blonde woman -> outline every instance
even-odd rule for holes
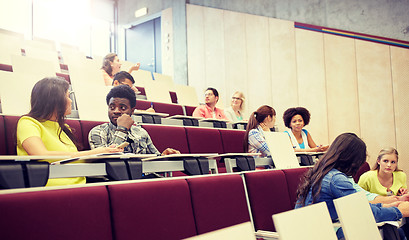
[[[230,107],[225,110],[225,114],[228,119],[232,122],[236,122],[240,121],[245,120],[243,116],[244,103],[245,99],[244,94],[241,92],[237,91],[233,94]]]
[[[381,150],[379,154],[376,162],[372,170],[365,173],[361,176],[358,183],[361,187],[369,192],[375,193],[383,196],[392,195],[397,195],[399,196],[408,193],[406,182],[406,175],[403,171],[398,168],[398,151],[394,148],[390,147]]]

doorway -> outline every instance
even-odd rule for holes
[[[130,28],[125,31],[125,60],[133,62],[140,62],[140,69],[152,72],[162,73],[162,69],[161,38],[161,18],[160,17],[153,19],[137,25]]]

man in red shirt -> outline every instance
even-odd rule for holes
[[[210,87],[206,89],[205,94],[205,105],[201,105],[196,108],[193,113],[194,118],[195,117],[199,117],[210,118],[228,120],[228,119],[224,113],[223,109],[217,108],[216,107],[216,103],[218,102],[219,96],[218,91],[214,88],[210,88]]]

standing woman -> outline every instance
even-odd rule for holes
[[[115,74],[119,72],[121,68],[121,64],[118,57],[116,53],[109,53],[109,54],[105,56],[103,60],[103,64],[101,69],[104,80],[106,86],[111,86],[113,83],[113,79]],[[139,69],[141,63],[137,63],[129,69],[128,73],[130,73]]]
[[[71,114],[71,100],[69,97],[70,93],[68,90],[69,86],[67,82],[60,78],[52,77],[50,78],[45,78],[36,83],[32,90],[31,97],[31,108],[30,112],[19,119],[17,127],[17,155],[57,155],[74,157],[102,153],[122,152],[122,149],[118,149],[113,146],[109,147],[98,148],[93,150],[77,152],[78,144],[70,128],[65,122],[65,116]],[[85,183],[85,177],[77,177],[73,178],[67,178],[49,179],[46,186],[59,185],[80,184]]]
[[[270,128],[273,128],[275,123],[276,118],[276,114],[275,110],[271,107],[266,105],[263,105],[250,115],[246,130],[245,136],[243,144],[244,144],[244,152],[255,153],[261,153],[261,157],[272,156],[265,140],[264,131],[270,131]]]
[[[403,171],[398,168],[398,153],[396,149],[391,147],[391,148],[382,149],[379,153],[377,160],[372,170],[365,173],[360,177],[358,184],[364,189],[369,192],[378,194],[383,196],[392,195],[397,195],[399,196],[408,193],[406,182],[406,175]]]
[[[244,102],[245,100],[244,95],[242,92],[236,91],[233,96],[231,102],[231,106],[225,110],[225,114],[228,119],[232,122],[238,122],[244,120],[243,116]]]
[[[285,131],[289,136],[295,151],[298,152],[322,152],[327,150],[329,146],[328,145],[322,146],[324,145],[316,145],[312,138],[310,133],[305,129],[302,128],[308,124],[310,120],[310,115],[309,111],[305,108],[301,107],[297,107],[295,108],[290,108],[285,111],[283,115],[283,119],[286,127],[290,128],[292,131]]]

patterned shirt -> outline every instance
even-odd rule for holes
[[[114,144],[118,145],[124,142],[129,142],[130,144],[124,148],[124,153],[149,154],[155,154],[160,155],[160,153],[153,144],[149,135],[146,130],[138,126],[133,126],[127,131],[121,130],[117,130],[117,127],[111,123],[104,123],[93,128],[90,132],[88,137],[91,149],[99,147],[108,147]]]
[[[261,157],[271,156],[271,154],[269,148],[266,143],[262,128],[259,125],[258,127],[249,131],[248,142],[248,152],[253,153],[261,153]]]

